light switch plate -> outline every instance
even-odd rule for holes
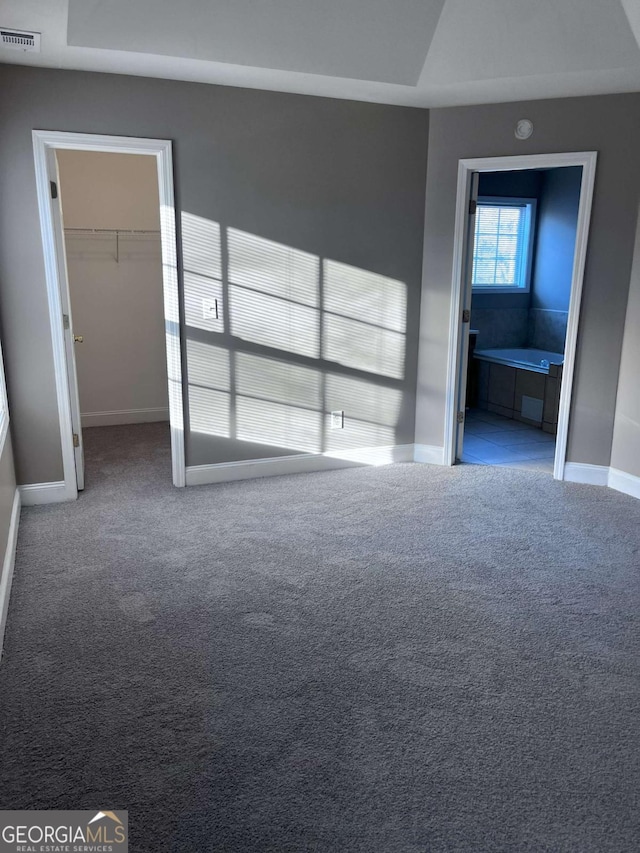
[[[331,429],[344,429],[344,410],[335,410],[330,413],[330,425]]]

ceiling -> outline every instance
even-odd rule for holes
[[[42,32],[41,53],[24,53],[0,47],[0,62],[139,75],[424,107],[482,103],[640,90],[640,0],[417,0],[237,0],[0,0],[0,26]]]

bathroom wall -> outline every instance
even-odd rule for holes
[[[581,166],[546,170],[541,173],[541,189],[538,202],[536,240],[532,280],[531,284],[528,346],[559,353],[564,351],[573,267],[582,171]]]
[[[513,293],[497,294],[475,293],[472,298],[472,313],[471,326],[479,331],[476,345],[480,349],[526,346],[529,334],[530,293]],[[478,190],[479,197],[538,198],[541,190],[543,172],[536,170],[505,171],[480,174]]]
[[[519,348],[527,345],[529,316],[528,300],[529,294],[479,294],[472,297],[472,305],[471,328],[478,330],[477,345],[478,349],[499,348]]]
[[[570,295],[582,169],[578,166],[545,170],[531,170],[481,174],[479,182],[479,196],[537,198],[536,232],[534,237],[531,288],[530,293],[474,294],[472,300],[472,327],[479,330],[477,348],[516,347],[528,346],[563,353]]]
[[[544,170],[520,170],[482,173],[479,178],[478,197],[489,196],[513,198],[538,198],[540,194],[544,173]]]

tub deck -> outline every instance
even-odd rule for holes
[[[550,364],[563,364],[564,354],[530,348],[493,348],[495,349],[474,350],[474,358],[484,361],[510,366],[548,375]]]

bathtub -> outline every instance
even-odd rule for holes
[[[549,364],[563,364],[564,354],[530,348],[497,348],[495,349],[475,350],[473,354],[475,359],[509,366],[549,375]]]

